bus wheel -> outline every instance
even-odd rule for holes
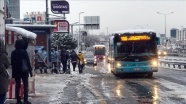
[[[153,77],[153,72],[149,73],[148,72],[148,77],[151,78]]]

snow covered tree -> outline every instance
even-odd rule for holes
[[[59,48],[74,49],[77,47],[77,40],[73,38],[73,36],[69,34],[65,33],[53,33],[51,39],[51,46],[53,47],[57,47],[57,44]]]

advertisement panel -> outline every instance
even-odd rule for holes
[[[57,0],[51,0],[51,9],[52,13],[57,14],[69,14],[69,3],[67,1]]]
[[[54,25],[56,25],[56,28],[53,29],[53,32],[58,32],[65,33],[69,33],[69,22],[65,20],[54,20]]]

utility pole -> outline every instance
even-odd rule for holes
[[[45,24],[49,24],[49,19],[48,6],[48,0],[46,0],[46,11],[45,16],[46,20],[45,18]]]

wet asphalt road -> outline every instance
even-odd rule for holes
[[[34,104],[186,104],[186,69],[176,69],[165,67],[160,67],[158,72],[154,73],[153,78],[148,78],[143,75],[129,75],[119,78],[115,77],[109,70],[106,63],[100,62],[95,68],[91,65],[86,65],[84,72],[84,74],[78,74],[78,71],[74,72],[71,74],[38,74],[35,76],[36,82],[36,96],[30,96],[29,100]],[[11,104],[7,102],[6,104]],[[11,101],[14,102],[16,101]]]
[[[106,72],[106,71],[101,70],[99,69],[103,69],[104,66],[100,64],[99,63],[96,69],[91,66],[87,66],[85,73],[86,72],[98,75],[98,77],[91,78],[91,83],[92,87],[94,90],[94,94],[99,95],[96,99],[101,103],[106,104],[186,104],[186,70],[177,70],[164,67],[159,67],[159,71],[155,73],[154,74],[153,78],[147,78],[146,76],[142,75],[127,75],[121,78],[116,77],[108,71],[104,74],[99,72]]]

